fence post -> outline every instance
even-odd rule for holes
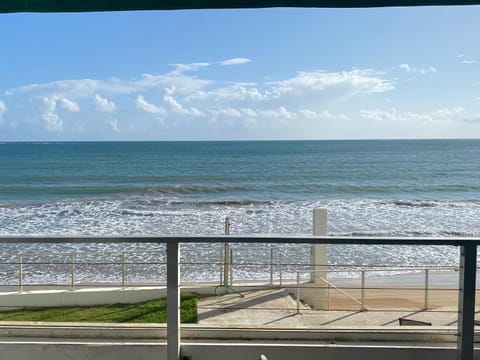
[[[224,258],[223,260],[224,254],[224,249],[220,249],[220,255],[219,260],[220,258],[219,265],[219,274],[220,278],[219,281],[219,285],[222,285],[223,279],[223,272]]]
[[[126,253],[124,250],[122,253],[122,289],[125,289],[126,277]]]
[[[270,285],[273,285],[273,271],[274,263],[273,265],[274,257],[274,250],[273,246],[270,246]]]
[[[70,260],[71,282],[71,289],[72,291],[75,290],[75,254],[73,253],[71,254],[70,255]]]
[[[20,292],[23,292],[23,254],[19,254],[18,256],[19,272],[19,286]]]
[[[366,284],[365,277],[366,272],[367,271],[363,270],[361,272],[361,311],[365,311],[367,309],[365,305],[365,288]]]
[[[230,247],[228,242],[225,242],[224,247],[224,266],[223,273],[224,271],[223,278],[223,285],[227,287],[228,285],[229,287],[229,272],[230,266],[229,262],[230,258]],[[230,235],[230,218],[226,216],[225,221],[225,235]]]
[[[180,298],[179,275],[179,243],[175,242],[168,242],[167,245],[167,360],[178,360],[180,355]]]
[[[297,313],[298,315],[300,312],[300,273],[301,272],[297,271],[296,282],[297,280],[297,286],[296,293],[297,291],[296,297],[297,297],[296,301]]]
[[[282,262],[282,255],[280,252],[279,257],[279,267],[278,265],[279,271],[279,284],[281,287],[283,283],[282,276],[283,265]]]
[[[429,298],[428,300],[429,292],[429,269],[425,269],[425,282],[424,304],[424,310],[427,310],[428,308],[428,304]]]
[[[477,250],[476,244],[464,245],[460,246],[459,290],[458,315],[457,360],[469,360],[474,359],[474,329],[475,307],[476,283],[476,272]]]

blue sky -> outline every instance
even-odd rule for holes
[[[0,14],[0,141],[103,140],[220,140],[263,139],[425,138],[480,137],[480,49],[478,45],[480,6],[363,9],[289,9],[174,11],[64,14]]]

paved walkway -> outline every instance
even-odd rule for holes
[[[301,304],[300,313],[297,313],[296,302],[284,289],[263,289],[243,292],[244,298],[235,293],[219,296],[213,296],[200,299],[198,306],[199,324],[210,325],[247,326],[260,326],[269,328],[282,327],[304,328],[347,327],[381,326],[386,327],[394,327],[399,326],[399,318],[403,318],[431,323],[432,326],[457,326],[457,304],[447,304],[443,306],[436,306],[428,311],[407,309],[396,310],[380,309],[364,311],[352,310],[337,310],[323,311],[313,310]],[[388,302],[388,296],[384,300]]]

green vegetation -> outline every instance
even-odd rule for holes
[[[5,311],[0,312],[0,321],[34,321],[57,322],[96,322],[119,323],[166,323],[166,298],[133,304],[119,304],[99,306],[90,306],[62,307]],[[181,299],[181,322],[186,323],[197,323],[197,297],[193,294],[182,294]]]

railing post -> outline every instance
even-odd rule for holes
[[[220,278],[219,281],[219,285],[222,285],[223,283],[223,272],[224,258],[223,260],[224,254],[224,250],[222,249],[220,249],[220,255],[219,260],[220,258],[219,265],[219,274]]]
[[[458,329],[457,352],[457,360],[473,360],[474,356],[474,328],[475,306],[476,274],[477,248],[476,244],[460,246],[459,290],[458,313]]]
[[[229,285],[232,286],[233,286],[233,250],[234,249],[230,248],[230,256],[229,265],[230,263],[229,270],[229,279],[230,277]]]
[[[178,360],[180,355],[180,298],[179,275],[179,243],[175,242],[168,242],[167,245],[167,360]]]
[[[122,289],[125,289],[126,277],[126,253],[124,250],[122,253]]]
[[[70,255],[70,261],[71,283],[71,289],[72,291],[75,290],[75,254],[73,253],[71,254]]]
[[[273,285],[273,271],[274,263],[273,265],[274,257],[274,249],[271,245],[270,248],[270,285]]]
[[[19,254],[18,256],[19,274],[19,288],[20,292],[23,292],[23,254]]]
[[[297,314],[301,313],[300,312],[300,273],[301,272],[297,271],[296,282],[297,280],[296,299]]]
[[[282,276],[282,266],[283,268],[282,261],[282,255],[280,252],[279,257],[279,267],[278,265],[279,271],[279,284],[281,287],[283,283]]]
[[[223,271],[224,271],[223,285],[227,287],[229,286],[229,270],[230,266],[229,262],[230,258],[230,247],[228,242],[227,241],[224,245],[224,267]],[[226,216],[225,221],[225,235],[230,235],[230,218]]]
[[[365,301],[365,285],[366,287],[365,275],[366,271],[362,269],[361,274],[361,311],[365,311],[366,310]]]
[[[428,304],[429,298],[428,300],[429,290],[429,269],[425,269],[425,282],[424,304],[424,310],[427,310],[428,308]]]

